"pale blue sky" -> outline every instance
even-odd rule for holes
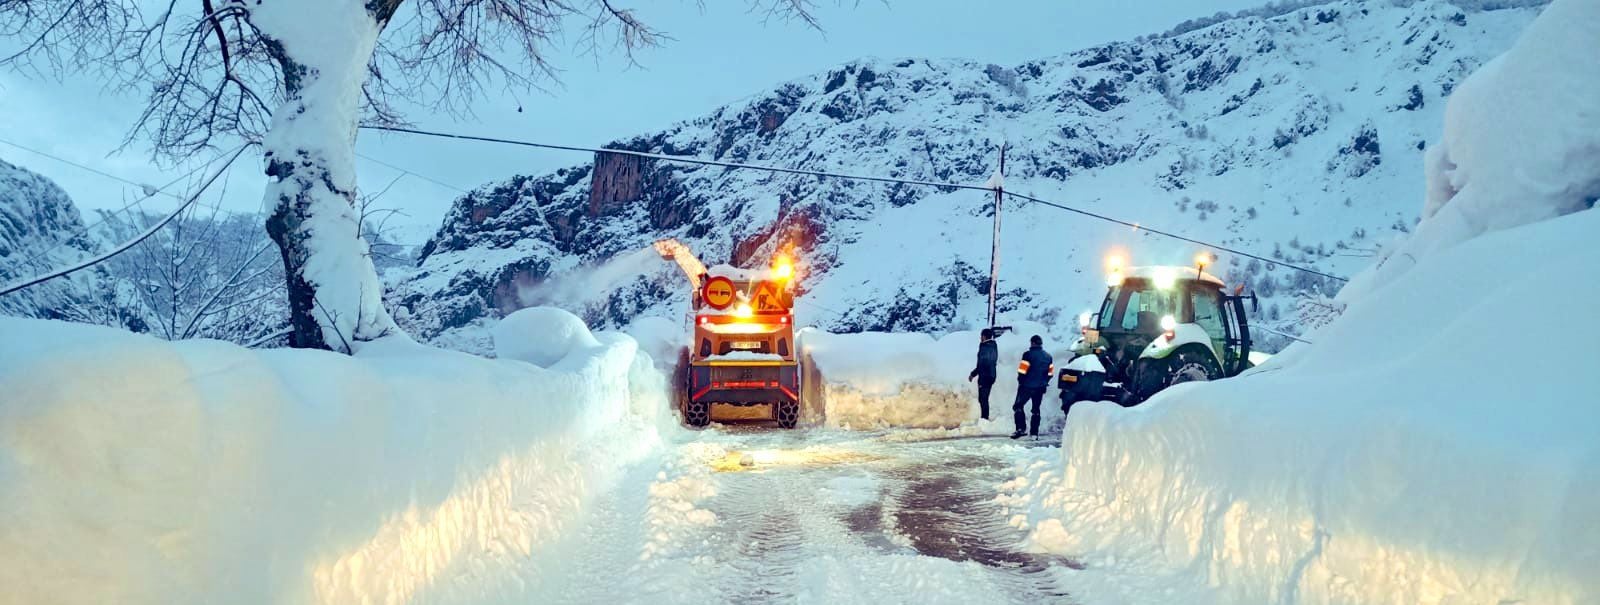
[[[592,146],[622,137],[652,131],[768,89],[777,83],[818,72],[859,57],[956,57],[1008,65],[1167,29],[1185,19],[1260,5],[1262,0],[1060,0],[1056,1],[864,0],[857,5],[824,2],[819,14],[825,32],[781,22],[764,23],[739,0],[708,0],[702,11],[691,0],[649,3],[638,0],[640,17],[675,38],[662,47],[641,51],[633,68],[618,56],[584,57],[567,44],[553,57],[563,74],[547,91],[480,99],[469,118],[413,114],[408,117],[423,127]],[[104,94],[92,80],[69,78],[64,82],[42,81],[0,71],[0,138],[39,148],[140,182],[163,183],[178,174],[149,167],[147,147],[113,153],[138,110],[139,98]],[[363,133],[359,148],[363,154],[465,189],[519,173],[540,173],[589,160],[584,155]],[[83,209],[121,207],[130,191],[121,184],[0,144],[0,157],[48,175],[64,186]],[[404,238],[418,244],[432,231],[456,192],[409,176],[398,183],[382,201],[410,213]],[[235,170],[225,207],[250,210],[260,205],[259,159]],[[379,189],[399,173],[364,159],[359,164],[363,188]],[[148,205],[153,210],[172,207],[175,201],[159,198]]]

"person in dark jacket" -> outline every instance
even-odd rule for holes
[[[1018,386],[1016,398],[1013,406],[1015,427],[1015,432],[1011,435],[1011,439],[1018,439],[1026,433],[1037,437],[1040,421],[1040,406],[1054,374],[1053,357],[1043,349],[1043,341],[1039,335],[1033,335],[1030,339],[1030,347],[1024,354],[1018,368]],[[1025,425],[1024,404],[1031,401],[1031,423]]]
[[[983,420],[989,420],[989,404],[992,387],[997,378],[998,353],[992,330],[986,328],[981,331],[979,348],[975,367],[969,375],[969,381],[977,380],[980,411]]]

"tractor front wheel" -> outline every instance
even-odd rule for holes
[[[1201,382],[1213,380],[1221,377],[1221,372],[1216,363],[1206,355],[1193,350],[1180,350],[1169,359],[1169,372],[1167,378],[1167,386],[1188,382]]]
[[[1164,370],[1164,361],[1157,359],[1139,359],[1134,363],[1128,380],[1124,385],[1124,395],[1119,403],[1126,408],[1141,403],[1158,392],[1166,386],[1166,374]]]

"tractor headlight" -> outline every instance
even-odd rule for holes
[[[1091,314],[1087,312],[1083,312],[1078,316],[1078,321],[1080,328],[1087,328],[1090,324]]]
[[[1169,333],[1173,333],[1178,325],[1173,315],[1165,315],[1160,320],[1160,326],[1163,331]]]

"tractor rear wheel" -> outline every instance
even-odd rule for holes
[[[708,425],[710,421],[710,405],[706,402],[688,401],[684,408],[684,418],[687,425],[694,427],[704,427]]]
[[[799,412],[799,406],[798,402],[776,402],[776,419],[780,428],[791,429],[797,427]]]

